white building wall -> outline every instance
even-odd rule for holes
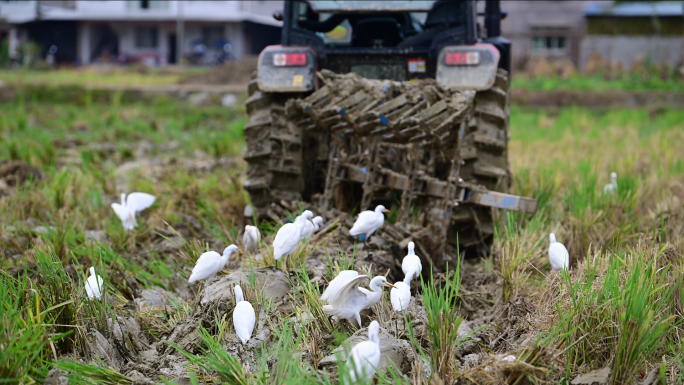
[[[2,2],[0,2],[0,19],[3,19],[9,23],[24,23],[35,19],[36,15],[36,0],[32,1]]]
[[[670,36],[665,37],[645,36],[613,36],[589,35],[584,38],[581,43],[580,58],[581,62],[580,65],[583,70],[589,56],[592,52],[596,52],[612,63],[621,63],[624,68],[629,68],[636,60],[647,60],[653,63],[659,64],[664,63],[670,66],[681,65],[682,51],[682,37]]]
[[[98,34],[101,25],[107,25],[117,33],[119,52],[133,57],[155,55],[159,64],[165,64],[171,49],[168,45],[169,36],[176,34],[176,22],[180,15],[184,23],[183,53],[188,54],[192,49],[192,42],[203,37],[202,32],[203,27],[213,25],[224,29],[226,38],[233,47],[232,55],[238,58],[244,56],[248,49],[243,25],[247,21],[267,25],[278,26],[283,24],[272,19],[272,12],[283,8],[283,1],[222,1],[218,0],[206,1],[195,0],[159,1],[149,9],[140,9],[140,1],[109,0],[78,0],[73,9],[54,7],[41,7],[42,18],[46,20],[77,20],[79,24],[77,34],[77,53],[83,63],[89,63],[91,54],[101,40]],[[20,2],[0,3],[0,17],[4,17],[11,23],[23,23],[35,20],[38,2],[34,0]],[[137,26],[158,26],[158,44],[154,49],[135,47],[135,32]]]

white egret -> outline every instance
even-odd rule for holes
[[[384,213],[389,211],[382,205],[378,205],[374,211],[367,210],[360,213],[357,218],[353,226],[349,231],[351,236],[355,237],[362,234],[365,234],[365,240],[368,240],[373,233],[383,226],[384,222]]]
[[[369,286],[371,290],[359,287],[359,284],[363,283],[369,280],[368,275],[359,275],[356,271],[347,270],[341,272],[330,284],[321,297],[321,300],[326,300],[328,304],[323,307],[323,311],[328,314],[336,316],[340,319],[350,319],[355,318],[361,328],[361,322],[360,311],[374,305],[380,301],[383,287],[397,287],[387,282],[385,277],[379,276],[372,279]]]
[[[133,230],[137,224],[136,218],[136,213],[141,211],[149,207],[154,203],[156,198],[150,194],[138,192],[135,192],[128,195],[128,196],[124,193],[121,194],[121,204],[116,203],[112,203],[111,206],[122,222],[123,226],[126,230]]]
[[[409,242],[408,247],[408,253],[402,261],[402,270],[405,275],[404,283],[409,284],[412,279],[418,277],[422,271],[422,265],[419,257],[415,253],[415,246],[414,242]]]
[[[258,245],[261,236],[259,231],[256,226],[246,225],[243,237],[243,242],[246,252],[256,252],[258,249]]]
[[[410,285],[405,282],[399,282],[395,283],[396,288],[392,288],[390,292],[390,298],[393,310],[399,312],[407,309],[410,303],[411,297]]]
[[[222,255],[221,255],[214,251],[204,252],[197,261],[196,264],[188,281],[192,284],[199,280],[207,280],[209,281],[214,278],[219,271],[224,268],[232,254],[239,251],[237,245],[232,244],[225,248]]]
[[[104,287],[104,283],[103,278],[95,274],[95,269],[96,268],[92,267],[89,269],[90,275],[86,282],[85,287],[87,295],[89,299],[94,299],[92,298],[101,299],[102,293]]]
[[[551,233],[549,236],[550,241],[549,252],[549,257],[552,269],[553,271],[569,268],[569,254],[566,248],[563,244],[556,241],[555,233]]]
[[[422,269],[422,265],[420,259],[414,252],[415,246],[414,242],[409,242],[408,247],[408,253],[404,258],[402,262],[402,269],[405,275],[403,282],[396,282],[395,284],[396,288],[391,289],[390,294],[390,298],[392,306],[395,311],[401,311],[407,309],[410,303],[411,298],[410,283],[413,278],[419,276]]]
[[[324,221],[321,216],[318,216],[309,221],[308,220],[305,222],[305,226],[300,236],[300,239],[303,240],[309,239],[311,235],[319,230],[321,225]]]
[[[255,325],[256,318],[254,308],[248,301],[244,300],[243,292],[240,286],[236,285],[234,289],[234,292],[236,304],[233,313],[233,322],[236,333],[244,345],[250,339]]]
[[[603,193],[606,194],[611,194],[616,193],[618,188],[617,181],[617,174],[613,171],[610,175],[610,183],[605,185],[603,188]]]
[[[279,229],[273,242],[275,260],[278,261],[282,258],[291,255],[297,247],[299,243],[301,233],[306,223],[313,215],[311,211],[305,210],[302,214],[296,218],[294,223],[289,223],[284,225]]]
[[[380,328],[378,321],[372,321],[368,328],[368,340],[360,342],[352,348],[350,356],[348,360],[349,375],[351,382],[356,384],[357,380],[368,383],[374,375],[380,362],[381,353],[379,340]]]

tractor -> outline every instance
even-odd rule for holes
[[[512,182],[508,158],[511,45],[500,33],[500,22],[505,16],[498,1],[485,1],[484,12],[479,14],[476,1],[310,1],[285,1],[283,11],[273,15],[283,22],[281,45],[266,47],[259,55],[257,69],[249,85],[246,106],[249,120],[245,127],[247,178],[244,185],[258,217],[273,217],[272,205],[299,200],[314,202],[323,208],[347,211],[372,209],[377,203],[396,208],[398,225],[410,228],[414,238],[421,241],[432,255],[439,255],[448,244],[478,255],[488,254],[494,236],[493,208],[534,213],[538,203],[533,199],[507,194]]]

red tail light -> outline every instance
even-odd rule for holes
[[[446,53],[445,58],[445,64],[449,66],[464,65],[475,65],[479,64],[480,60],[480,52],[452,52],[450,53]]]
[[[273,65],[278,67],[283,66],[305,66],[307,63],[307,57],[306,53],[276,53],[273,57]]]

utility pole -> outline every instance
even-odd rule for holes
[[[183,11],[184,0],[177,0],[177,23],[176,30],[177,28],[176,39],[176,64],[182,67],[183,63],[184,34],[184,18]]]

